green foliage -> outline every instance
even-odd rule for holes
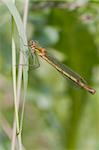
[[[29,70],[29,80],[27,92],[27,100],[25,106],[25,112],[23,129],[22,133],[23,144],[26,149],[33,150],[31,149],[40,150],[46,149],[49,150],[65,150],[63,149],[72,150],[70,149],[80,150],[97,149],[98,147],[97,139],[99,139],[99,134],[95,134],[99,132],[98,113],[98,99],[99,95],[98,92],[99,88],[98,69],[98,53],[99,41],[98,34],[99,30],[98,27],[99,21],[97,18],[99,17],[98,10],[98,6],[94,3],[90,3],[76,7],[77,4],[74,1],[75,7],[71,10],[70,4],[72,5],[74,3],[66,3],[67,8],[59,8],[60,5],[56,2],[58,7],[50,7],[53,5],[44,5],[44,1],[41,5],[47,6],[42,8],[39,2],[38,3],[31,1],[28,14],[27,29],[27,33],[28,39],[38,40],[41,46],[46,48],[50,53],[70,67],[77,72],[87,80],[89,85],[93,85],[96,89],[97,93],[93,96],[64,78],[59,73],[43,60],[39,58],[40,63],[40,67],[34,70]],[[13,109],[12,92],[11,59],[11,33],[9,20],[0,25],[0,31],[0,84],[0,99],[1,97],[0,106],[3,114],[11,126],[13,121]],[[3,141],[1,144],[6,150],[7,145],[9,145],[9,140],[5,138],[2,131],[6,132],[1,124],[1,130],[0,134]],[[22,38],[21,42],[25,43],[24,36],[22,32],[24,28],[20,25],[20,21],[16,20],[21,29],[17,29],[19,33]],[[17,49],[20,47],[19,40],[16,39]],[[1,8],[0,10],[1,18],[0,20],[4,20]],[[9,17],[9,14],[6,10],[5,12]],[[21,112],[21,105],[20,107],[19,115]],[[23,89],[22,94],[21,101],[23,97]],[[21,8],[21,2],[20,4],[20,10]],[[15,38],[17,37],[15,34]]]

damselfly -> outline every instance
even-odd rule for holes
[[[29,45],[28,45],[31,51],[31,54],[37,53],[37,54],[50,64],[57,70],[66,77],[73,81],[78,85],[86,90],[92,94],[95,94],[96,90],[95,92],[95,89],[92,88],[87,85],[85,80],[79,75],[73,71],[65,65],[61,63],[55,58],[48,53],[45,48],[43,48],[39,46],[38,45],[35,41],[31,40],[29,43]]]

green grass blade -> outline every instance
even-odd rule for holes
[[[27,52],[28,51],[28,47],[24,46],[27,45],[27,39],[25,33],[24,27],[19,13],[16,7],[13,3],[12,1],[8,0],[2,0],[2,1],[6,6],[9,10],[15,22],[18,32],[20,39],[20,47],[21,51]],[[24,101],[26,97],[27,86],[28,78],[28,61],[27,54],[24,58],[24,60],[22,56],[21,58],[21,62],[23,62],[20,64],[27,64],[27,66],[23,68],[23,76],[24,92]],[[17,91],[20,90],[21,89],[20,86],[21,88],[21,83],[20,83],[22,79],[22,75],[20,75],[19,79],[20,87],[17,87]],[[13,72],[14,74],[14,83],[15,89],[14,89],[16,92],[16,86],[15,79],[16,81],[15,71]],[[15,97],[16,97],[15,99],[19,98],[18,91],[17,93],[17,95],[15,91]],[[17,119],[17,129],[19,129],[18,123],[18,114],[16,115],[17,117],[16,117]],[[19,134],[18,136],[21,140],[21,136],[20,138],[21,135]],[[13,52],[13,59],[15,59],[14,56],[15,55]],[[15,62],[12,63],[15,64]],[[21,53],[20,54],[21,56]],[[15,135],[16,137],[16,134]]]

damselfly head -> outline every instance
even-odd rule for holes
[[[34,45],[33,46],[36,44],[35,41],[31,40],[28,42],[28,46],[32,47],[30,46]]]

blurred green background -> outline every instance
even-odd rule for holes
[[[94,96],[80,88],[70,81],[65,79],[64,77],[46,62],[39,57],[40,67],[36,69],[29,72],[29,78],[24,118],[22,137],[24,147],[28,150],[98,150],[99,148],[99,104],[98,100],[99,96],[99,61],[98,57],[99,51],[99,5],[98,1],[82,1],[75,1],[69,2],[69,0],[61,2],[57,1],[33,1],[33,0],[29,2],[29,8],[27,26],[27,34],[28,40],[32,39],[38,41],[42,47],[45,47],[48,51],[62,62],[77,72],[88,81],[88,84],[95,88],[97,92]],[[11,130],[13,123],[14,112],[13,99],[12,74],[11,69],[11,18],[10,14],[5,6],[0,5],[0,119],[0,150],[6,150],[10,149],[11,137]],[[23,9],[23,1],[16,1],[16,5],[22,17]],[[17,54],[19,51],[19,47],[17,42]],[[21,111],[21,105],[20,108]]]

